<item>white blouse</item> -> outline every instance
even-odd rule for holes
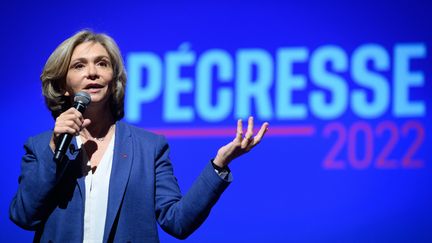
[[[84,232],[83,241],[84,243],[103,242],[103,238],[107,211],[109,186],[113,157],[113,152],[115,137],[113,135],[109,144],[97,168],[93,174],[91,170],[91,163],[84,148],[82,151],[83,166],[85,161],[87,161],[86,166],[83,167],[83,173],[85,176],[85,198],[84,221]],[[82,148],[82,142],[79,136],[76,136],[78,148]]]

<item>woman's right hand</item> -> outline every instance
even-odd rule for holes
[[[50,145],[52,151],[55,151],[56,145],[57,140],[60,135],[64,133],[68,133],[74,135],[78,134],[82,129],[86,127],[91,123],[90,119],[84,119],[81,113],[76,109],[72,107],[59,115],[56,119],[54,130],[51,138]]]

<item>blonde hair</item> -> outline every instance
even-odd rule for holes
[[[82,30],[64,41],[57,47],[47,60],[40,78],[42,82],[42,92],[44,96],[46,104],[54,119],[72,106],[72,98],[64,95],[66,90],[66,77],[70,63],[71,57],[74,50],[77,46],[85,42],[93,42],[101,44],[107,51],[111,60],[113,71],[113,83],[111,86],[111,95],[109,102],[111,112],[116,121],[124,117],[124,100],[126,80],[126,74],[121,54],[116,42],[108,35],[101,33],[95,33],[89,30]]]

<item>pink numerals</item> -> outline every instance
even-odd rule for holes
[[[323,132],[324,137],[328,137],[332,134],[336,134],[337,138],[335,143],[334,144],[331,148],[324,160],[323,165],[324,168],[331,169],[342,169],[346,167],[346,163],[342,160],[337,160],[336,156],[337,157],[343,148],[344,145],[346,141],[346,130],[344,126],[340,123],[330,123],[330,124],[326,126]]]
[[[372,129],[369,124],[365,122],[357,122],[352,125],[348,133],[348,160],[353,168],[358,169],[364,169],[370,166],[371,162],[372,162],[374,142]],[[363,136],[363,141],[359,138]],[[361,147],[363,151],[358,151]]]
[[[425,134],[423,126],[419,123],[418,122],[410,121],[405,124],[402,129],[402,133],[404,136],[408,135],[411,131],[415,133],[416,135],[415,139],[407,151],[402,159],[402,163],[403,167],[408,168],[421,168],[425,166],[425,164],[423,160],[419,159],[415,159],[413,158],[419,148],[422,144],[423,143]]]
[[[336,122],[330,123],[323,128],[323,137],[327,138],[336,137],[336,139],[326,155],[322,164],[323,168],[328,169],[343,169],[350,168],[359,170],[373,167],[379,169],[395,169],[400,168],[404,169],[425,168],[425,163],[423,159],[415,157],[417,153],[424,141],[425,133],[424,129],[421,123],[416,121],[409,121],[403,124],[399,129],[395,122],[389,121],[384,121],[378,124],[374,129],[371,124],[363,121],[353,123],[350,127],[345,127],[342,123]],[[398,144],[403,144],[398,148],[405,152],[398,156],[402,158],[396,158],[400,152],[395,151]],[[343,153],[346,147],[346,157]],[[379,142],[384,145],[378,146]],[[403,145],[408,142],[408,146]]]
[[[390,169],[394,169],[398,167],[398,163],[396,159],[392,159],[389,157],[392,151],[393,151],[399,140],[399,136],[398,129],[394,122],[384,121],[379,124],[376,129],[376,134],[378,138],[383,138],[387,133],[389,137],[386,142],[384,146],[378,154],[376,164],[375,163],[376,168]]]

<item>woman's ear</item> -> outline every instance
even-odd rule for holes
[[[66,84],[64,84],[64,86],[62,88],[63,96],[70,97],[72,94],[73,96],[73,91],[66,86]]]
[[[62,95],[67,97],[71,96],[71,92],[72,93],[70,89],[67,85],[67,83],[66,79],[62,80],[61,80],[59,84],[59,89],[62,94]]]

